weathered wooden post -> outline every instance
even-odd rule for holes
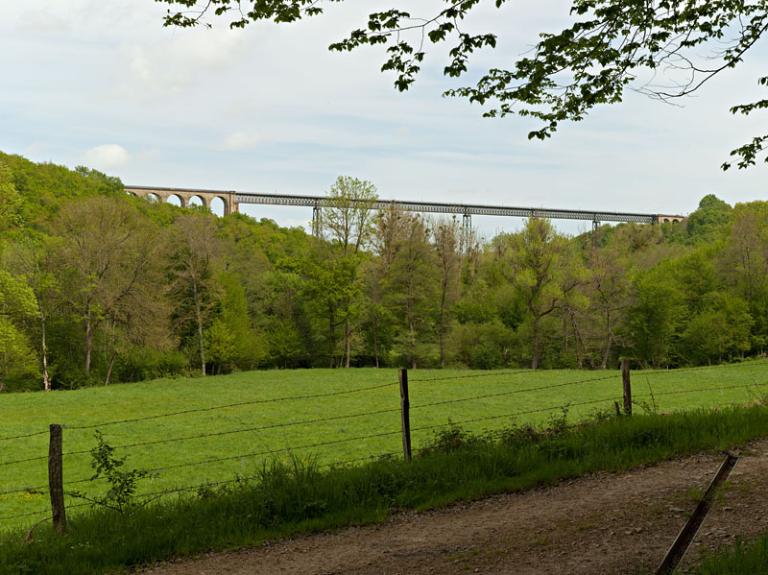
[[[624,409],[625,415],[630,416],[632,415],[632,399],[630,373],[630,360],[627,358],[623,358],[621,367],[623,387]]]
[[[400,382],[401,412],[402,434],[403,451],[405,461],[410,462],[412,458],[411,438],[409,409],[410,409],[409,399],[408,378],[408,373],[407,369],[401,369],[400,374]]]
[[[51,502],[53,526],[58,533],[63,534],[66,530],[66,514],[64,498],[63,477],[63,433],[62,426],[58,424],[50,424],[50,438],[48,463],[49,489]]]
[[[656,571],[656,575],[671,575],[684,556],[697,533],[711,507],[717,491],[726,480],[739,459],[737,455],[728,453],[725,458],[691,516],[681,530]]]

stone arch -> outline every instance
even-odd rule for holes
[[[228,207],[228,203],[226,199],[220,196],[214,196],[210,201],[209,208],[211,212],[218,216],[223,216],[229,213]]]
[[[157,194],[153,192],[148,192],[144,197],[146,200],[152,203],[162,203],[163,199]]]
[[[176,193],[172,193],[166,197],[165,202],[178,207],[185,207],[187,202],[185,198],[181,195]]]
[[[187,206],[191,207],[196,206],[201,206],[208,209],[209,205],[208,199],[205,196],[196,194],[188,198],[187,202]]]

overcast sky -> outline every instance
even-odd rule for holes
[[[444,89],[463,83],[441,77],[444,60],[437,53],[428,58],[424,72],[410,92],[401,95],[392,88],[392,77],[378,72],[384,55],[377,47],[341,54],[328,52],[327,46],[361,23],[368,10],[381,8],[380,1],[331,4],[323,17],[292,25],[260,24],[235,33],[221,24],[213,29],[178,30],[162,28],[163,6],[150,0],[0,0],[4,16],[0,23],[0,150],[73,167],[82,163],[120,177],[125,184],[211,188],[294,194],[324,194],[338,175],[350,175],[374,181],[382,198],[389,198],[643,212],[689,213],[704,194],[713,193],[730,202],[766,199],[766,168],[722,173],[719,168],[730,150],[764,130],[757,120],[732,117],[729,106],[762,95],[756,84],[768,51],[755,52],[742,68],[727,73],[678,108],[630,92],[622,105],[602,108],[577,125],[565,125],[551,142],[528,142],[526,134],[534,124],[520,118],[482,119],[479,107],[439,96]],[[555,31],[567,15],[568,1],[518,0],[499,11],[489,8],[465,24],[468,31],[499,33],[499,49],[483,52],[474,62],[474,77],[490,66],[509,66],[536,41],[536,31]],[[312,215],[296,209],[248,208],[244,211],[258,217],[272,217],[284,225],[304,225]],[[519,225],[511,221],[475,219],[487,234]],[[572,224],[561,228],[572,232],[581,228]],[[424,14],[431,14],[428,1],[423,1]]]

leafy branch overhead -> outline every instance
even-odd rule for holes
[[[768,26],[768,0],[572,0],[570,11],[571,25],[557,33],[541,33],[530,54],[515,61],[508,69],[490,68],[474,84],[447,90],[444,95],[464,98],[483,106],[485,117],[502,117],[513,114],[539,119],[540,126],[528,134],[531,139],[549,139],[563,121],[581,121],[594,106],[621,102],[628,88],[668,102],[692,94],[721,72],[737,66],[762,37]],[[367,24],[329,47],[335,51],[350,51],[365,45],[382,45],[386,53],[382,70],[396,73],[395,88],[406,91],[416,79],[430,44],[451,43],[443,73],[455,79],[468,72],[471,55],[482,48],[496,48],[498,37],[490,33],[470,33],[463,29],[471,11],[488,6],[503,10],[509,1],[449,0],[435,13],[420,16],[395,8],[369,14]],[[187,27],[210,23],[216,17],[226,18],[232,28],[243,28],[255,21],[291,22],[324,13],[321,0],[154,0],[171,5],[165,19],[165,25]],[[754,165],[768,145],[768,135],[760,135],[730,153],[739,169]],[[730,112],[745,115],[768,107],[768,99],[734,106]],[[722,168],[729,169],[732,162],[725,162]]]

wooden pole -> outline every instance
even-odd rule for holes
[[[657,570],[655,575],[668,575],[672,573],[684,556],[709,511],[718,488],[727,478],[738,461],[738,456],[728,453],[693,513],[676,538]]]
[[[630,416],[632,415],[632,397],[630,375],[630,362],[628,358],[624,358],[622,361],[621,371],[622,370],[623,391],[624,401],[624,411],[625,415]]]
[[[50,438],[48,463],[49,485],[52,513],[53,526],[58,533],[63,534],[66,530],[66,515],[64,498],[63,479],[63,437],[62,426],[58,424],[50,424]]]
[[[404,457],[405,461],[410,462],[412,458],[411,437],[409,408],[410,410],[408,383],[408,373],[407,369],[401,369],[400,374],[401,417],[402,429],[402,440]]]

